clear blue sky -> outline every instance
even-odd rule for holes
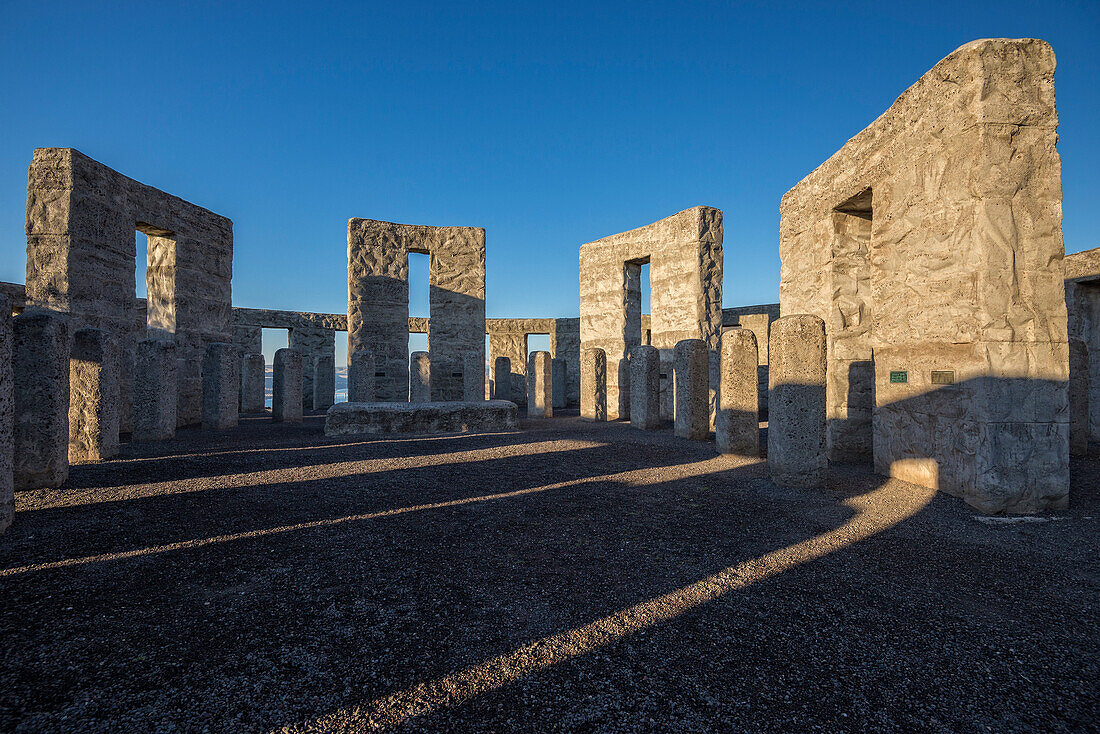
[[[235,228],[234,301],[237,305],[336,312],[346,309],[346,220],[355,216],[425,224],[483,226],[487,231],[488,316],[572,316],[578,314],[578,246],[703,203],[725,213],[725,304],[772,302],[778,300],[778,206],[781,195],[888,107],[901,92],[947,53],[973,38],[1035,36],[1051,41],[1058,56],[1057,88],[1064,187],[1064,234],[1067,252],[1100,247],[1100,3],[828,3],[815,10],[800,5],[705,3],[429,3],[331,4],[269,2],[245,5],[9,2],[0,8],[0,280],[23,282],[25,275],[24,207],[27,165],[36,146],[72,146],[125,174],[231,217]],[[413,312],[424,311],[424,297],[414,292]]]

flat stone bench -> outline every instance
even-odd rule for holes
[[[518,426],[518,409],[515,403],[503,400],[464,402],[460,401],[419,403],[379,402],[367,403],[338,403],[329,408],[326,415],[325,436],[341,436],[361,434],[408,434],[451,433],[516,430]]]

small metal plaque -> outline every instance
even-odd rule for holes
[[[908,379],[907,378],[908,376],[907,371],[890,371],[890,383],[907,383]]]
[[[660,379],[667,379],[667,374],[662,373],[659,375]]]
[[[460,378],[464,376],[463,372],[452,372],[452,377],[455,377]]]
[[[954,370],[933,370],[931,373],[931,381],[933,385],[947,385],[954,384],[955,381]]]
[[[384,372],[376,372],[374,377],[379,378],[386,377],[386,373]]]

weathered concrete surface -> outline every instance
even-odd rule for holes
[[[685,339],[678,342],[674,347],[675,370],[675,411],[674,432],[676,436],[693,440],[707,440],[710,432],[709,390],[710,380],[710,369],[707,345],[702,339]]]
[[[121,360],[120,420],[123,431],[130,430],[135,341],[144,336],[135,334],[135,231],[148,235],[147,278],[149,335],[174,339],[183,365],[179,378],[177,418],[181,426],[201,421],[201,364],[207,343],[231,341],[232,222],[224,217],[122,175],[70,148],[36,148],[28,177],[26,217],[27,249],[27,296],[31,304],[70,314],[71,328],[100,327],[118,340]]]
[[[539,351],[531,354],[529,358],[528,371],[528,394],[527,413],[528,417],[553,417],[553,388],[552,359],[548,351]]]
[[[719,452],[755,457],[759,456],[759,432],[758,379],[759,354],[756,334],[747,327],[726,330],[721,337],[719,403],[716,418],[716,443]]]
[[[311,402],[314,410],[327,410],[335,401],[335,358],[331,355],[321,355],[314,358],[314,363]]]
[[[509,357],[497,356],[494,361],[493,399],[510,401],[515,402],[512,398],[511,359]]]
[[[289,330],[288,341],[288,347],[297,351],[302,354],[303,366],[303,375],[302,390],[304,406],[312,406],[314,399],[314,369],[318,359],[328,359],[332,361],[327,363],[335,366],[335,332],[330,329],[313,326],[301,326]],[[325,387],[324,380],[322,380],[322,395],[324,395]]]
[[[1084,456],[1088,454],[1090,401],[1089,386],[1089,377],[1091,356],[1085,342],[1077,338],[1069,338],[1070,381],[1069,388],[1070,437],[1070,454],[1076,456]]]
[[[768,468],[773,481],[783,486],[818,487],[824,483],[828,466],[826,451],[826,341],[824,321],[811,315],[789,315],[772,323],[769,352],[770,384],[768,438]]]
[[[670,352],[681,339],[701,338],[710,350],[717,350],[722,320],[722,212],[708,207],[694,207],[647,226],[585,244],[580,248],[580,345],[582,349],[602,348],[607,356],[608,417],[612,419],[629,416],[628,355],[632,348],[641,344],[640,269],[645,262],[650,263],[651,303],[651,345]]]
[[[1100,287],[1100,247],[1065,256],[1065,283],[1070,337],[1082,339],[1088,348],[1090,357],[1088,365],[1089,403],[1089,437],[1091,441],[1100,441]],[[1073,366],[1071,362],[1070,379],[1074,379]]]
[[[813,313],[827,321],[829,336],[829,446],[837,456],[865,456],[872,437],[876,470],[957,495],[985,512],[1028,512],[1065,506],[1068,494],[1068,352],[1062,256],[1060,160],[1056,148],[1057,114],[1054,101],[1054,55],[1048,43],[1033,39],[988,39],[963,45],[917,81],[880,117],[784,196],[781,205],[782,313]],[[932,384],[932,371],[954,375],[951,385]],[[873,386],[868,379],[873,348],[875,365]]]
[[[273,385],[272,420],[278,422],[302,422],[303,406],[301,385],[302,377],[302,354],[294,349],[286,348],[275,351],[273,367]]]
[[[419,403],[339,403],[330,408],[326,416],[325,436],[338,436],[368,434],[433,434],[516,430],[518,423],[518,407],[509,401],[492,400],[474,402],[450,401]]]
[[[178,407],[177,349],[176,342],[160,338],[144,339],[137,344],[135,370],[133,428],[132,441],[154,441],[165,440],[173,437],[178,423],[176,414]]]
[[[465,394],[463,355],[477,354],[484,363],[485,305],[485,230],[471,227],[436,227],[400,224],[363,219],[348,220],[349,352],[368,347],[376,356],[376,370],[387,375],[376,383],[376,395],[382,400],[404,400],[408,394],[408,252],[429,253],[429,349],[431,354],[432,386],[431,400],[456,400]]]
[[[374,402],[375,373],[375,363],[373,354],[367,349],[360,349],[352,353],[348,371],[348,402]]]
[[[247,414],[265,413],[266,365],[263,353],[253,353],[243,355],[241,362],[241,412]]]
[[[644,430],[652,430],[660,427],[660,354],[658,349],[649,345],[641,345],[634,348],[631,355],[630,404],[630,422],[634,427]]]
[[[597,348],[583,349],[581,355],[581,391],[580,410],[582,418],[598,421],[608,421],[607,394],[607,360],[604,350]]]
[[[12,365],[14,378],[13,477],[15,490],[59,487],[67,480],[69,469],[68,451],[69,363],[69,331],[67,319],[54,313],[36,309],[27,311],[13,319]]]
[[[14,444],[13,439],[14,417],[14,380],[12,360],[12,300],[0,291],[0,533],[7,529],[13,520],[14,510],[13,459]]]
[[[410,354],[409,359],[409,371],[410,391],[407,402],[420,403],[430,402],[432,394],[431,387],[431,360],[429,352],[418,351]]]
[[[257,354],[262,354],[263,350],[262,341],[262,327],[258,325],[245,324],[237,322],[238,314],[242,309],[233,308],[233,335],[232,342],[242,355]]]
[[[478,402],[486,399],[486,368],[484,354],[466,354],[463,358],[463,402]]]
[[[120,367],[117,341],[112,335],[101,329],[86,328],[76,330],[72,337],[69,371],[70,396],[68,405],[69,421],[68,453],[70,462],[103,460],[117,455],[119,448],[119,381]]]
[[[553,407],[556,409],[565,409],[567,405],[566,391],[567,393],[567,364],[565,359],[557,358],[553,358],[551,367],[552,371]]]
[[[233,344],[216,342],[208,344],[202,367],[203,383],[203,398],[202,427],[206,430],[224,430],[238,426],[239,415],[240,363],[236,348]]]

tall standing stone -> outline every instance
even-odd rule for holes
[[[674,432],[676,436],[693,440],[704,440],[709,437],[710,423],[710,362],[706,342],[701,339],[686,339],[678,342],[674,348],[675,371],[675,411]]]
[[[276,350],[273,366],[273,387],[272,420],[276,422],[301,422],[303,413],[302,390],[302,356],[299,351],[288,348]]]
[[[553,406],[556,409],[565,409],[567,402],[567,364],[565,359],[561,358],[554,358],[552,361],[552,374]]]
[[[468,402],[480,402],[485,400],[485,371],[484,354],[471,353],[463,356],[463,401]]]
[[[354,352],[349,360],[348,383],[348,402],[374,402],[375,371],[375,364],[373,353],[366,349],[361,349]]]
[[[244,354],[241,365],[241,409],[243,413],[263,413],[265,409],[266,385],[266,368],[264,356],[260,353]]]
[[[550,353],[545,351],[539,351],[531,354],[528,359],[528,394],[527,411],[528,417],[553,417],[553,392],[552,359]]]
[[[410,354],[410,402],[417,403],[431,402],[431,360],[428,352],[418,351]]]
[[[719,403],[716,418],[716,444],[719,452],[755,457],[759,456],[758,353],[757,341],[754,332],[745,327],[725,331],[721,338],[720,363]]]
[[[503,400],[514,401],[511,388],[511,361],[509,357],[497,356],[494,362],[494,378],[493,383],[494,391],[493,398],[497,400]]]
[[[326,410],[335,403],[335,360],[333,355],[324,354],[314,357],[312,406],[314,410]]]
[[[14,512],[13,455],[14,394],[13,386],[12,345],[12,305],[8,296],[0,295],[0,534],[12,523]]]
[[[69,461],[96,461],[116,456],[119,449],[119,353],[117,341],[107,332],[100,329],[87,328],[78,330],[73,334],[70,363],[69,436]]]
[[[633,348],[631,362],[630,391],[630,422],[636,428],[647,430],[659,428],[660,424],[660,354],[658,348],[648,345]]]
[[[177,350],[175,342],[164,339],[144,339],[137,344],[134,380],[134,403],[132,441],[157,441],[172,438],[176,431],[178,405]]]
[[[1070,453],[1075,456],[1085,456],[1088,452],[1090,401],[1089,390],[1090,356],[1086,343],[1079,338],[1069,338],[1069,367]]]
[[[238,426],[238,414],[240,381],[239,376],[240,367],[236,347],[229,343],[214,342],[207,345],[203,366],[203,394],[202,427],[207,430],[224,430]]]
[[[68,478],[69,325],[62,317],[50,312],[34,310],[25,312],[14,318],[12,358],[15,396],[14,445],[14,488],[18,490],[60,486]]]
[[[607,356],[602,348],[588,348],[581,351],[581,418],[597,421],[606,421],[608,417],[607,394]]]
[[[793,315],[780,318],[772,324],[770,349],[769,386],[768,466],[773,482],[784,486],[817,487],[823,484],[827,475],[826,438],[826,353],[825,326],[822,319],[811,315]]]

